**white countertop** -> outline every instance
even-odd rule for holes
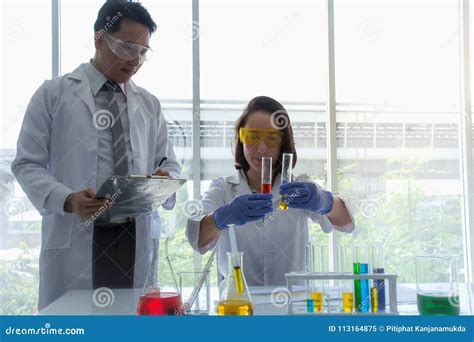
[[[94,299],[92,290],[73,290],[68,292],[45,308],[38,313],[40,315],[137,315],[136,308],[142,289],[114,289],[108,294],[103,294]],[[270,293],[276,287],[250,287],[255,315],[287,315],[287,305],[272,305],[270,298]],[[416,302],[411,301],[400,302],[400,296],[399,299],[398,310],[401,315],[417,315]],[[215,313],[215,309],[218,298],[217,288],[211,288],[211,315]],[[304,302],[295,303],[295,305],[305,306]],[[329,314],[339,314],[335,312]]]

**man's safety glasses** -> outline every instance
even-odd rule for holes
[[[109,34],[104,34],[105,40],[112,51],[120,58],[128,61],[131,60],[135,60],[138,56],[140,64],[150,59],[153,52],[151,48],[137,44],[126,42],[115,38]]]

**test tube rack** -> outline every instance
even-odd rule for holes
[[[396,283],[397,275],[392,273],[364,274],[341,273],[333,272],[293,272],[285,274],[289,293],[293,293],[293,286],[298,286],[297,283],[301,284],[302,281],[321,280],[388,280],[389,304],[389,311],[381,312],[354,312],[350,313],[342,312],[329,312],[307,313],[295,313],[294,310],[292,301],[289,302],[288,309],[288,315],[358,315],[397,315],[399,314],[397,306],[397,290]]]

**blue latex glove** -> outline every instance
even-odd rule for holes
[[[248,222],[262,219],[267,214],[271,212],[273,207],[272,200],[273,195],[269,194],[246,194],[237,197],[228,204],[221,207],[214,211],[213,216],[217,228],[222,229],[227,229],[229,224],[242,225]]]
[[[310,210],[324,215],[328,213],[332,210],[334,202],[332,193],[329,191],[321,190],[313,182],[291,182],[280,185],[280,194],[285,202],[287,203],[289,208],[309,209]]]

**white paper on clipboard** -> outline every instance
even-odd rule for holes
[[[151,176],[132,175],[128,176],[113,176],[108,178],[99,189],[96,195],[97,198],[110,198],[115,202],[101,218],[111,218],[134,217],[154,211],[179,189],[186,181],[185,179],[171,179],[161,176]]]

